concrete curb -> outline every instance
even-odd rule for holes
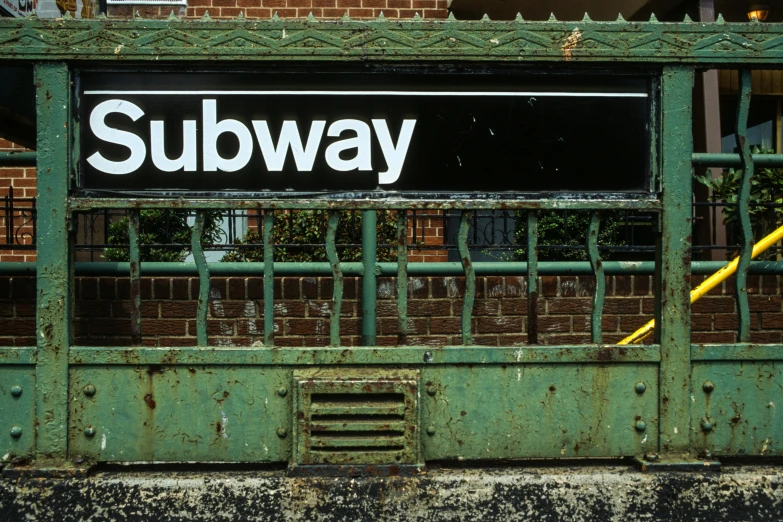
[[[290,478],[282,471],[100,472],[88,477],[59,480],[34,479],[0,480],[0,522],[33,521],[81,521],[366,521],[576,521],[728,521],[783,520],[783,466],[748,466],[726,467],[722,473],[640,473],[627,466],[600,467],[496,468],[433,470],[416,477],[368,478]]]

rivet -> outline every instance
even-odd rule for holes
[[[649,453],[645,455],[645,460],[649,461],[650,462],[657,462],[659,459],[659,455],[656,453]]]
[[[13,397],[17,397],[21,396],[22,392],[23,391],[21,386],[15,385],[10,389],[11,394]]]
[[[433,386],[428,386],[426,390],[429,395],[431,396],[435,396],[437,392],[436,388]]]
[[[278,395],[282,397],[284,397],[287,395],[288,391],[286,387],[280,387],[277,391]]]
[[[12,437],[17,439],[21,437],[22,433],[22,428],[18,426],[13,426],[10,431],[11,438]]]
[[[83,391],[86,396],[91,397],[95,395],[96,391],[95,385],[89,384],[84,387]]]
[[[638,420],[635,425],[635,427],[638,432],[642,432],[646,430],[646,424],[644,421],[640,420]]]
[[[433,355],[431,351],[426,351],[423,356],[423,360],[425,363],[429,363],[432,362],[433,358]]]
[[[643,394],[646,390],[646,386],[644,382],[637,382],[635,385],[635,391],[639,394]]]
[[[436,429],[435,426],[431,425],[427,428],[427,434],[431,436],[432,436],[436,433]]]
[[[703,419],[701,423],[701,427],[703,432],[708,432],[712,431],[713,427],[710,421],[706,419]]]
[[[91,426],[89,426],[84,429],[84,432],[85,436],[90,437],[94,437],[96,433],[96,429]]]
[[[287,437],[287,432],[286,428],[282,427],[278,427],[280,428],[277,428],[276,433],[278,436],[278,437],[283,438]]]
[[[713,391],[715,386],[713,382],[709,381],[705,381],[707,382],[704,382],[702,387],[704,392],[709,393]]]

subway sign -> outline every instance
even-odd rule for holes
[[[460,71],[416,68],[328,72],[305,69],[264,72],[82,72],[78,77],[80,135],[80,190],[104,192],[162,192],[306,194],[397,194],[401,196],[554,193],[650,193],[652,82],[648,77],[588,75],[532,75],[513,70]]]

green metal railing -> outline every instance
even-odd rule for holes
[[[387,388],[391,369],[402,367],[416,374],[422,392],[415,402],[419,421],[410,428],[422,439],[417,461],[642,456],[645,463],[713,464],[712,456],[783,454],[783,430],[769,405],[783,403],[783,345],[750,345],[751,317],[747,293],[747,274],[783,274],[782,262],[750,262],[752,238],[747,212],[753,166],[783,167],[783,155],[752,156],[747,140],[751,67],[780,67],[783,57],[783,26],[776,24],[681,23],[499,22],[275,21],[0,21],[0,61],[35,63],[38,153],[0,156],[3,165],[29,164],[36,159],[39,192],[37,264],[0,264],[0,274],[37,276],[37,346],[0,348],[0,382],[24,382],[24,394],[0,401],[0,410],[23,434],[0,442],[0,454],[31,457],[34,468],[64,469],[70,462],[141,461],[267,462],[297,461],[288,436],[303,393],[302,367],[328,367],[330,379],[349,366],[367,374],[368,393]],[[198,66],[206,58],[232,66],[287,61],[332,63],[418,61],[424,63],[542,63],[566,73],[588,67],[642,69],[661,80],[655,103],[652,156],[655,193],[643,198],[586,197],[517,199],[409,200],[395,198],[356,201],[313,197],[299,200],[209,198],[93,197],[79,193],[72,184],[79,162],[72,83],[75,67],[138,67],[140,63]],[[736,280],[738,342],[703,346],[690,342],[689,275],[714,271],[721,263],[691,262],[692,179],[694,166],[738,166],[746,172],[739,195],[743,240]],[[132,347],[73,346],[73,277],[84,273],[130,277]],[[329,346],[310,348],[275,347],[273,278],[293,274],[331,276],[334,282],[329,325]],[[737,130],[740,154],[694,154],[692,131],[693,84],[697,68],[730,67],[742,69]],[[198,275],[199,284],[194,347],[143,347],[141,277],[149,275]],[[407,212],[398,212],[397,263],[378,262],[375,232],[376,209],[461,210],[457,263],[408,263]],[[263,277],[263,346],[209,347],[208,322],[210,277],[238,274]],[[420,275],[459,275],[466,281],[461,310],[461,346],[408,346],[408,278]],[[472,321],[478,275],[521,275],[527,278],[528,346],[475,347]],[[539,276],[556,273],[593,275],[596,283],[590,313],[590,345],[539,346]],[[621,273],[655,274],[655,344],[629,347],[603,344],[604,276]],[[206,209],[262,210],[264,263],[207,263],[201,244]],[[527,211],[527,262],[473,263],[468,246],[471,211],[502,207]],[[655,262],[603,262],[599,254],[600,210],[639,209],[661,214]],[[130,263],[74,263],[71,227],[74,212],[129,208]],[[191,241],[195,264],[140,262],[139,211],[155,207],[197,210]],[[275,263],[273,228],[276,210],[329,209],[325,263]],[[538,213],[542,209],[582,209],[592,211],[586,246],[589,262],[551,263],[537,259]],[[377,276],[397,277],[398,348],[376,348]],[[340,319],[345,276],[362,277],[361,347],[341,347]],[[341,262],[336,244],[336,231],[342,209],[362,210],[362,262]],[[346,383],[362,380],[346,370]],[[333,411],[355,411],[342,404]]]

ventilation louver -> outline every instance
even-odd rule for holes
[[[301,371],[295,374],[297,393],[294,465],[393,466],[417,464],[419,459],[418,410],[417,391],[418,375],[412,371],[390,370],[382,373],[375,369],[366,371],[324,370]]]

